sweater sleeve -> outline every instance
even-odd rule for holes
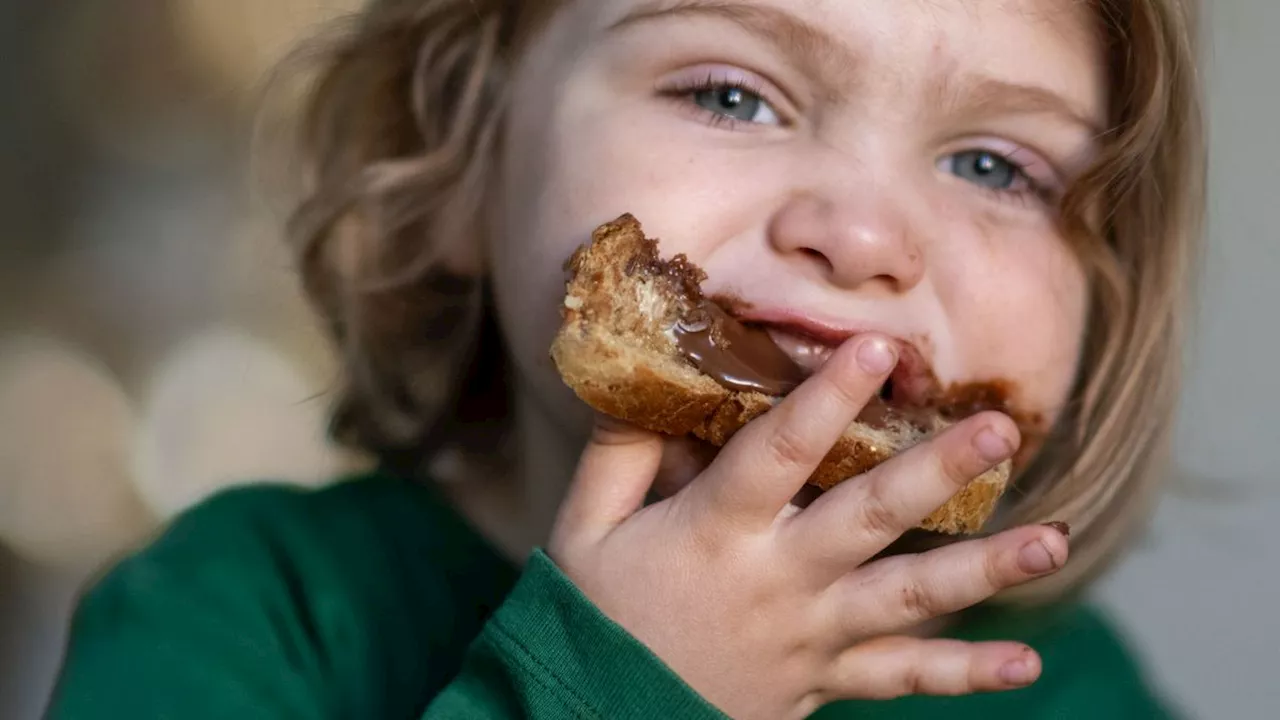
[[[644,719],[666,717],[719,719],[724,717],[633,638],[597,610],[543,553],[534,554],[516,589],[486,627],[466,657],[461,676],[434,701],[424,718],[487,718],[491,717]]]
[[[46,716],[51,720],[163,719],[316,720],[335,718],[472,718],[721,717],[651,654],[590,604],[545,555],[537,552],[519,577],[455,517],[395,481],[359,480],[317,492],[262,485],[224,493],[184,515],[150,546],[119,563],[84,595],[73,619],[65,661]]]

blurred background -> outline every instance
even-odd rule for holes
[[[329,349],[300,299],[279,234],[281,215],[250,183],[247,136],[263,74],[298,40],[360,4],[357,0],[0,0],[0,93],[0,391],[0,720],[38,718],[61,656],[66,620],[79,588],[104,562],[149,536],[169,517],[220,487],[260,477],[313,485],[368,462],[336,451],[322,438],[327,389],[335,376]],[[1159,684],[1195,718],[1274,719],[1280,696],[1280,532],[1271,526],[1280,513],[1280,436],[1273,409],[1280,406],[1280,378],[1273,368],[1280,353],[1280,237],[1273,211],[1280,198],[1280,87],[1279,4],[1274,0],[1214,0],[1208,9],[1207,68],[1212,150],[1210,244],[1197,343],[1187,350],[1191,376],[1179,437],[1181,467],[1145,544],[1097,588],[1096,597],[1122,622]]]

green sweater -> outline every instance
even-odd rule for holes
[[[258,720],[497,718],[716,718],[723,717],[634,639],[600,613],[542,553],[535,553],[521,571],[502,558],[433,489],[388,477],[370,475],[316,491],[261,485],[227,491],[184,514],[153,544],[117,565],[85,594],[73,621],[67,658],[49,710],[49,720]],[[950,699],[912,698],[890,702],[850,702],[828,706],[816,716],[825,719],[991,718],[1121,720],[1170,717],[1152,695],[1119,640],[1097,615],[1083,607],[1071,606],[1033,614],[981,611],[966,618],[954,635],[968,639],[1000,638],[1024,641],[1041,651],[1046,669],[1039,683],[1021,691]]]

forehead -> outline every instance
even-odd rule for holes
[[[654,23],[700,22],[711,33],[718,32],[714,23],[729,24],[754,17],[758,23],[798,30],[777,33],[826,51],[831,61],[824,66],[825,73],[853,77],[860,72],[884,84],[945,84],[951,75],[981,74],[1014,83],[1045,87],[1068,99],[1074,105],[1101,114],[1105,96],[1098,24],[1092,3],[1076,0],[582,0],[576,4],[579,28],[599,32],[637,16],[652,17]]]
[[[1059,37],[1070,44],[1092,41],[1095,13],[1092,3],[1084,0],[577,0],[573,5],[580,11],[595,16],[599,24],[606,26],[632,14],[656,14],[669,11],[678,13],[684,10],[728,10],[760,8],[788,13],[837,34],[846,34],[852,39],[890,30],[896,35],[945,34],[957,36],[976,31],[1015,31]]]

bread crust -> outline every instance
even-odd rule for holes
[[[564,320],[549,352],[563,380],[590,408],[653,432],[676,436],[693,435],[721,448],[741,428],[773,407],[781,398],[728,390],[687,360],[676,343],[672,328],[701,298],[703,273],[680,255],[665,261],[659,256],[657,240],[646,238],[638,220],[629,213],[596,229],[590,243],[578,249],[566,265],[569,275],[562,313]],[[855,422],[843,433],[808,481],[824,491],[864,473],[947,426],[940,418],[928,433],[904,424],[878,428]],[[917,526],[923,530],[948,534],[978,533],[992,516],[1009,482],[1012,464],[1007,461],[975,479]]]

